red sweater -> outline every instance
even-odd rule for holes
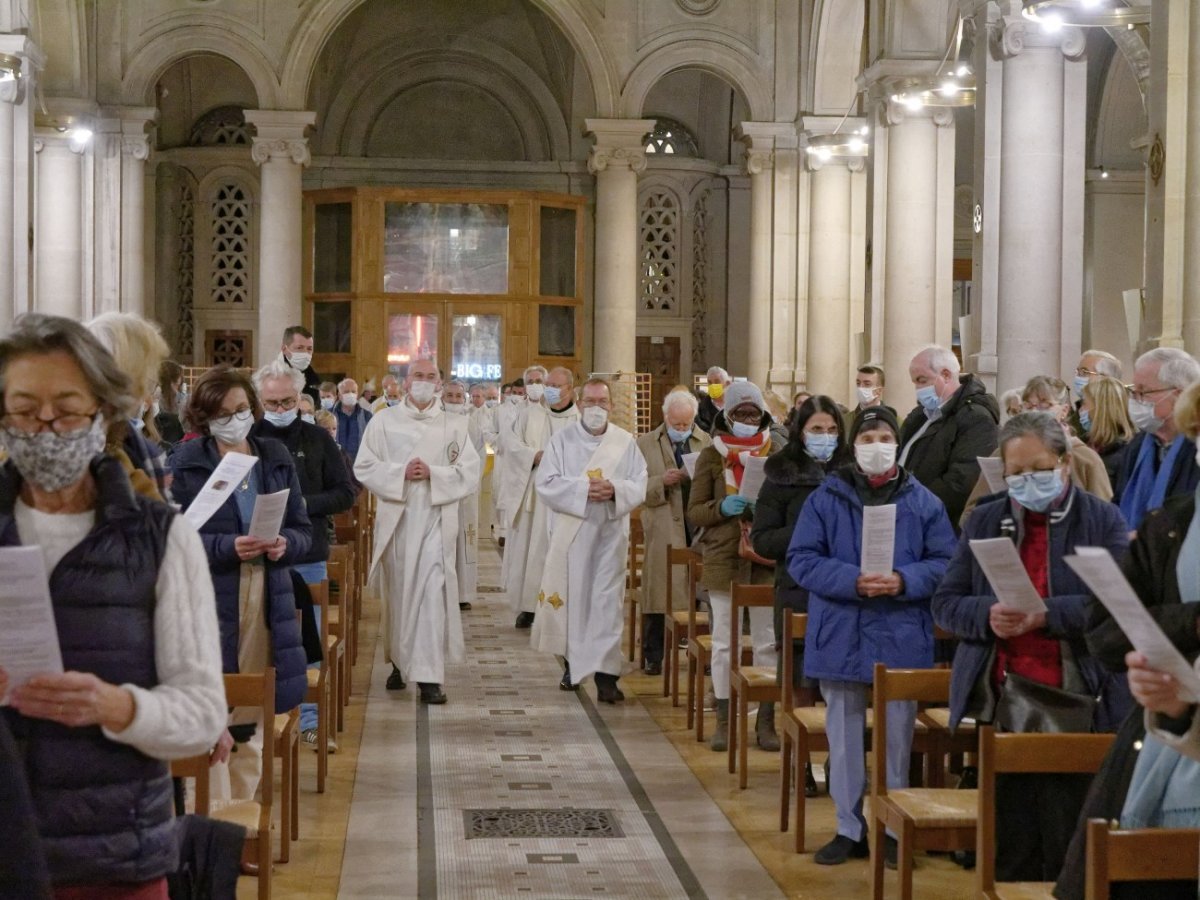
[[[1038,629],[1014,638],[997,640],[997,651],[993,677],[996,684],[1002,684],[1006,672],[1013,672],[1037,682],[1061,688],[1063,679],[1062,670],[1061,647],[1059,641],[1049,636],[1044,629]],[[1024,510],[1024,536],[1019,549],[1019,555],[1038,594],[1043,598],[1049,596],[1049,536],[1047,516],[1028,510]]]

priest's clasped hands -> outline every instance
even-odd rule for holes
[[[430,470],[428,465],[418,458],[415,458],[407,464],[405,471],[405,480],[410,481],[417,481],[428,480],[430,477]]]
[[[610,481],[606,479],[591,478],[589,481],[588,496],[589,501],[604,502],[615,498],[615,489]]]

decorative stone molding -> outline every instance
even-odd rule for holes
[[[735,137],[747,146],[744,161],[745,172],[752,176],[771,171],[774,167],[776,149],[783,150],[795,150],[798,146],[798,137],[796,127],[791,124],[756,122],[741,122],[735,130]]]
[[[625,169],[638,174],[646,169],[646,137],[655,129],[657,122],[653,119],[585,119],[585,134],[591,135],[594,140],[587,162],[589,172],[594,175],[612,169]]]
[[[593,146],[590,151],[587,162],[588,171],[593,175],[611,168],[626,168],[636,173],[644,171],[647,165],[644,148],[601,147]]]
[[[774,151],[766,149],[750,149],[746,153],[744,162],[746,173],[750,175],[758,175],[771,170],[774,166]]]
[[[254,127],[256,132],[252,140],[251,157],[256,164],[261,166],[269,161],[282,160],[306,167],[312,159],[305,134],[306,130],[315,124],[316,113],[306,111],[256,110],[245,110],[246,123]]]
[[[51,134],[39,134],[34,138],[33,147],[35,154],[40,153],[48,146],[59,146],[67,148],[73,154],[82,156],[88,148],[88,143],[80,143],[73,140],[65,134],[55,133]]]
[[[1067,26],[1055,33],[1049,33],[1020,16],[1005,16],[1001,22],[999,27],[993,31],[992,43],[993,53],[1000,59],[1009,59],[1022,53],[1026,47],[1057,47],[1067,59],[1075,60],[1081,58],[1086,50],[1086,38],[1082,29],[1077,27]]]
[[[129,156],[138,161],[144,161],[148,159],[150,152],[150,143],[148,135],[127,135],[122,136],[122,151],[123,155]]]
[[[297,165],[306,166],[311,162],[311,156],[306,138],[274,139],[267,139],[256,137],[252,140],[251,158],[256,164],[261,165],[271,160],[278,159],[286,159]]]

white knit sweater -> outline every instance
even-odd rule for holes
[[[156,586],[156,606],[154,623],[155,657],[159,685],[149,690],[129,684],[121,685],[133,695],[136,709],[132,723],[121,733],[103,732],[108,739],[133,746],[149,757],[168,760],[200,754],[211,749],[224,728],[227,715],[214,591],[205,552],[197,531],[179,515],[172,522]],[[49,514],[33,509],[18,499],[14,512],[21,544],[42,547],[48,575],[69,550],[81,542],[94,526],[95,512],[75,514]]]

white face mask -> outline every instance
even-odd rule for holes
[[[526,397],[530,402],[539,403],[542,399],[544,395],[544,386],[539,383],[526,384]]]
[[[1153,434],[1162,428],[1163,420],[1157,417],[1154,413],[1155,404],[1147,401],[1140,401],[1130,396],[1128,403],[1128,412],[1133,425],[1140,430],[1149,434]]]
[[[357,393],[349,392],[351,393],[346,393],[341,396],[341,402],[342,406],[347,408],[352,407],[357,403],[358,397]]]
[[[238,446],[244,441],[254,424],[254,419],[252,411],[246,410],[231,416],[229,422],[221,424],[215,421],[209,421],[209,432],[219,442],[227,446]]]
[[[409,389],[409,395],[415,404],[423,407],[430,403],[434,398],[436,390],[436,386],[433,382],[423,381],[413,381]]]
[[[444,411],[450,414],[466,414],[467,411],[466,404],[462,403],[453,403],[443,402],[443,407]]]
[[[320,400],[320,404],[323,409],[330,411],[335,407],[335,399],[331,397],[322,397]]]
[[[485,401],[485,407],[490,409],[496,407],[499,403],[499,399],[490,398]]]
[[[893,443],[870,443],[868,444],[856,444],[854,448],[856,460],[861,470],[868,475],[881,475],[891,470],[895,464],[897,445]]]
[[[307,369],[311,363],[312,359],[312,352],[299,351],[291,353],[289,360],[292,367],[302,371]]]
[[[856,390],[859,406],[864,408],[875,404],[875,395],[876,389],[867,387],[857,387]]]
[[[590,431],[594,433],[598,432],[605,428],[608,420],[608,411],[600,407],[588,407],[582,411],[582,421],[584,426]]]
[[[514,405],[520,404],[525,400],[524,396],[520,395],[513,394],[508,397],[509,402]]]

